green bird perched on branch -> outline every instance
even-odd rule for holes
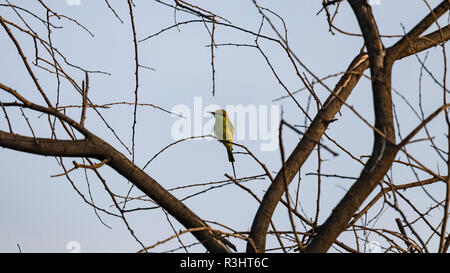
[[[214,131],[216,138],[223,143],[227,151],[228,159],[231,163],[233,168],[234,177],[236,178],[234,163],[235,160],[232,152],[233,150],[233,146],[232,142],[233,140],[234,128],[232,124],[226,111],[222,109],[220,109],[213,112],[209,112],[215,117]]]

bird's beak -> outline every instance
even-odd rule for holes
[[[215,113],[213,112],[207,112],[213,115],[215,115]]]

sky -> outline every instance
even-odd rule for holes
[[[256,109],[255,119],[234,120],[238,142],[248,148],[276,175],[281,165],[280,151],[277,145],[262,145],[276,139],[280,117],[294,125],[304,125],[306,118],[291,98],[277,99],[287,95],[258,50],[253,47],[226,44],[255,44],[255,35],[217,24],[214,31],[215,96],[211,95],[213,87],[211,67],[211,24],[196,22],[169,29],[151,38],[145,39],[174,24],[198,18],[153,1],[135,0],[134,14],[138,43],[140,68],[138,96],[140,103],[156,105],[168,111],[146,105],[137,107],[135,146],[135,163],[142,167],[163,148],[177,140],[177,123],[190,125],[190,135],[211,134],[212,118],[203,112],[228,107]],[[55,158],[33,155],[1,148],[0,159],[0,252],[136,252],[142,247],[132,237],[121,219],[99,212],[100,220],[91,206],[87,205],[64,177],[50,177],[64,172]],[[98,73],[90,73],[90,99],[97,104],[134,101],[135,83],[135,63],[132,31],[126,1],[109,0],[120,19],[101,0],[51,0],[45,2],[52,10],[77,20],[51,18],[56,27],[52,32],[52,43],[73,64]],[[363,46],[362,37],[330,33],[324,12],[320,12],[322,1],[267,1],[257,2],[284,18],[290,48],[307,67],[319,78],[344,71]],[[145,171],[167,189],[193,184],[225,180],[224,173],[232,173],[224,148],[216,140],[202,138],[179,143],[165,150],[146,167]],[[227,185],[187,199],[184,203],[203,219],[218,222],[239,231],[248,231],[259,204],[246,192],[233,185]],[[132,144],[133,107],[125,103],[98,110],[114,132],[113,134],[94,110],[87,109],[86,127],[128,157]],[[393,75],[394,100],[400,124],[400,133],[404,136],[421,121],[398,94],[405,95],[417,111],[420,65],[415,55],[395,63]],[[380,32],[385,35],[400,35],[411,28],[429,11],[423,0],[379,0],[372,6]],[[343,107],[337,121],[328,128],[327,134],[363,160],[370,154],[372,146],[372,130],[347,107]],[[44,104],[5,31],[0,29],[0,82],[22,92],[30,101]],[[138,237],[147,246],[173,235],[170,223],[179,231],[184,228],[171,217],[169,222],[159,208],[126,214],[127,219]],[[261,23],[261,17],[251,0],[207,1],[188,1],[216,14],[240,27],[257,33]],[[294,92],[304,87],[285,52],[275,43],[260,38],[260,46],[289,92]],[[315,151],[301,169],[300,208],[309,217],[314,217],[316,202],[317,176],[307,174],[317,171],[317,157]],[[324,144],[340,154],[337,158],[322,150],[324,173],[356,177],[360,174],[361,164],[352,159],[329,140],[324,139]],[[76,170],[70,176],[86,197],[92,196],[98,206],[113,210],[111,200],[92,171]],[[354,180],[323,177],[319,222],[323,222]],[[374,122],[370,82],[362,77],[347,102],[369,122]],[[441,105],[442,90],[427,73],[421,78],[425,116]],[[427,146],[413,144],[409,150],[436,172],[446,173],[442,160]],[[418,55],[441,82],[444,71],[442,49],[437,48]],[[262,168],[247,155],[238,152],[236,156],[236,172],[238,177],[264,174]],[[356,20],[348,4],[342,3],[334,23],[347,32],[360,33]],[[131,184],[107,166],[100,170],[112,191],[125,196]],[[53,74],[33,65],[33,70],[52,101],[56,101],[57,80]],[[60,105],[79,105],[82,99],[67,80],[60,81]],[[39,114],[25,111],[38,137],[50,137],[47,119]],[[18,110],[9,110],[16,134],[31,135],[26,121]],[[429,129],[437,135],[436,143],[446,151],[445,127],[442,116],[430,124]],[[407,167],[394,167],[390,173],[398,184],[414,181],[415,177]],[[279,205],[273,218],[279,230],[291,230],[285,208]],[[283,144],[288,156],[300,138],[296,133],[283,128]],[[14,30],[30,62],[34,59],[34,41]],[[46,13],[36,1],[10,1],[45,18]],[[245,183],[261,199],[269,184],[267,179]],[[33,28],[46,38],[47,27],[29,14],[20,13]],[[386,211],[376,224],[395,229],[396,212]],[[0,5],[0,16],[24,26],[11,8]],[[425,208],[433,203],[420,189],[407,192],[413,198],[420,195],[419,206]],[[180,200],[210,186],[171,191]],[[79,85],[84,79],[84,73],[75,68],[66,66],[67,70]],[[158,252],[169,250],[180,246],[175,239],[152,250]],[[296,100],[306,109],[309,95],[304,91],[295,94]],[[317,96],[324,102],[330,92],[316,85]],[[442,199],[444,186],[430,187],[430,193]],[[266,22],[260,33],[275,38],[276,34]],[[66,114],[76,119],[80,117],[79,108],[68,108]],[[280,31],[284,25],[272,14],[269,18]],[[340,77],[331,77],[324,82],[332,89]],[[382,39],[386,47],[392,45],[398,38],[387,37]],[[0,130],[7,131],[9,126],[2,115],[0,119]],[[73,159],[82,164],[81,158],[64,158],[65,166],[72,166]],[[244,252],[245,243],[236,239],[230,239]],[[0,101],[12,101],[12,97],[0,92]],[[181,237],[186,244],[195,242],[189,234]],[[370,234],[369,240],[382,245],[384,241]],[[268,247],[277,247],[276,240],[268,238]],[[205,249],[196,244],[190,251],[201,252]],[[297,178],[291,184],[291,193],[295,194]],[[166,111],[180,113],[188,119],[182,119]],[[314,116],[317,107],[312,102],[310,115]],[[344,233],[339,239],[351,240],[351,235]],[[439,22],[443,26],[448,24],[446,15]],[[432,8],[441,1],[427,1]],[[142,194],[134,188],[132,196]],[[301,69],[311,81],[313,76]],[[419,178],[430,177],[421,172]],[[272,110],[279,115],[270,116]],[[410,212],[411,219],[417,216]]]

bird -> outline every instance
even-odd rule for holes
[[[213,112],[208,112],[213,115],[215,119],[214,129],[214,133],[216,137],[219,141],[223,143],[226,148],[228,154],[228,158],[230,162],[234,162],[235,160],[232,152],[233,148],[231,143],[233,140],[234,128],[232,124],[226,111],[222,109],[220,109]]]
[[[208,112],[213,115],[215,119],[214,129],[214,133],[216,137],[219,141],[223,143],[227,151],[228,156],[228,160],[232,163],[233,171],[236,179],[234,164],[235,160],[233,154],[233,146],[232,142],[233,140],[234,128],[231,122],[227,113],[224,109],[220,109],[213,112]]]

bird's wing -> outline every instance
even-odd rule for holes
[[[233,136],[234,132],[234,127],[229,118],[227,116],[227,124],[229,124],[229,128]]]

